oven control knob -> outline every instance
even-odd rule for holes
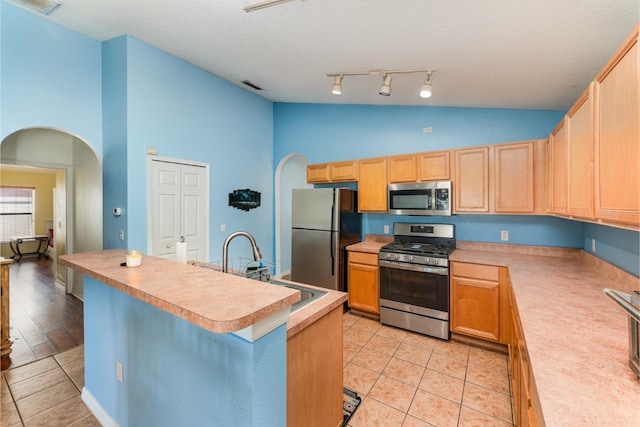
[[[413,256],[409,256],[409,262],[413,262],[414,258]]]
[[[399,259],[399,255],[395,254],[394,253],[392,257],[394,260],[398,260]]]

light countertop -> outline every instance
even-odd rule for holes
[[[638,289],[640,281],[635,277],[616,268],[581,250],[536,248],[531,250],[515,245],[504,245],[504,252],[496,251],[500,245],[467,245],[458,241],[458,248],[450,256],[450,261],[466,262],[507,267],[518,307],[533,374],[545,421],[547,426],[589,425],[608,426],[640,426],[640,383],[628,366],[629,339],[627,314],[603,293],[604,288],[624,290]]]
[[[127,251],[119,249],[64,255],[60,257],[60,263],[73,269],[211,332],[220,333],[236,332],[261,320],[287,307],[300,300],[300,292],[283,286],[279,286],[151,256],[143,255],[142,266],[129,268],[120,266],[125,260]],[[327,295],[292,314],[287,323],[288,336],[295,334],[348,299],[345,293],[330,290]]]
[[[393,236],[366,235],[364,241],[353,244],[346,247],[347,251],[352,251],[368,253],[373,253],[378,254],[381,248],[387,244],[393,242]]]

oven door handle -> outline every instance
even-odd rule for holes
[[[629,302],[626,298],[631,299],[631,295],[617,291],[607,288],[606,287],[603,291],[606,295],[616,302],[620,307],[624,309],[631,318],[635,319],[635,321],[640,322],[640,310]]]
[[[393,269],[397,269],[410,271],[430,273],[442,275],[449,275],[449,269],[442,267],[432,267],[413,264],[408,264],[396,262],[385,260],[379,260],[379,266]]]

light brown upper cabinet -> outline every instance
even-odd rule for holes
[[[453,192],[455,200],[454,210],[458,213],[467,212],[489,212],[489,147],[484,146],[482,147],[476,147],[454,151],[455,171],[455,176]]]
[[[325,183],[330,182],[330,174],[329,163],[323,164],[313,164],[307,166],[307,183]]]
[[[357,161],[353,160],[349,161],[346,161],[330,163],[330,174],[332,182],[349,182],[357,180],[357,169],[358,171]]]
[[[639,84],[640,74],[639,65],[638,32],[640,24],[634,30],[625,41],[621,47],[595,78],[595,119],[596,125],[595,140],[595,217],[608,222],[640,225],[640,176],[639,172],[640,144],[640,105]]]
[[[421,182],[424,181],[451,180],[450,169],[450,151],[440,151],[389,157],[389,183]]]
[[[387,157],[382,158],[364,159],[358,161],[358,210],[361,212],[387,212]]]
[[[352,161],[347,161],[309,165],[307,167],[307,183],[349,182],[357,181],[357,161],[351,160]]]
[[[417,155],[413,154],[405,155],[393,156],[388,158],[389,165],[389,183],[395,183],[416,182],[418,179],[418,170]]]
[[[534,213],[534,142],[524,142],[513,144],[499,145],[494,147],[494,165],[493,169],[495,189],[495,213]]]
[[[567,140],[567,159],[568,163],[567,176],[567,198],[566,211],[567,215],[580,217],[593,220],[594,210],[593,169],[593,159],[594,145],[593,141],[594,127],[593,94],[593,82],[568,112],[566,116]]]
[[[419,181],[445,180],[451,180],[450,167],[450,151],[442,151],[440,152],[422,153],[418,155],[418,159]]]
[[[567,133],[564,118],[549,136],[549,153],[551,158],[550,184],[549,189],[551,190],[550,201],[551,201],[550,212],[558,214],[566,214],[567,188]]]
[[[486,147],[476,147],[454,151],[454,181],[455,213],[467,212],[511,214],[543,214],[545,210],[545,166],[546,140],[534,140],[494,145]]]

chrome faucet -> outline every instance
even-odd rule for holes
[[[223,267],[223,272],[226,273],[228,272],[228,248],[229,244],[235,237],[240,236],[245,236],[250,241],[252,248],[254,260],[258,261],[262,259],[262,256],[259,249],[253,236],[247,232],[243,231],[238,231],[229,235],[224,242],[223,247],[223,257],[222,261]]]

